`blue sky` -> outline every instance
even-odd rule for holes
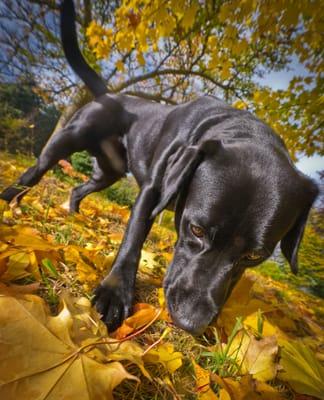
[[[307,74],[307,73],[301,64],[300,64],[293,58],[291,65],[291,70],[285,71],[276,72],[272,72],[261,79],[257,79],[263,84],[265,84],[275,89],[286,89],[293,75],[298,75],[302,76]],[[304,173],[312,177],[313,178],[318,179],[317,171],[324,170],[324,157],[323,157],[317,155],[312,157],[304,157],[300,159],[297,163],[297,167]]]

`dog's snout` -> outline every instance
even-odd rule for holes
[[[193,301],[195,297],[193,294],[191,295],[184,296],[182,291],[177,288],[173,287],[172,290],[166,291],[166,297],[168,309],[173,322],[176,326],[195,336],[199,336],[205,331],[215,315],[218,314],[218,309],[214,309],[212,305],[200,298]]]
[[[194,336],[198,336],[202,334],[206,329],[208,325],[209,324],[198,325],[196,324],[192,321],[186,318],[178,318],[176,315],[172,316],[173,323],[178,327],[189,333]]]

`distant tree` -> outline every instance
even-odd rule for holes
[[[2,83],[0,86],[0,148],[9,152],[20,152],[32,155],[37,155],[45,143],[52,132],[56,124],[59,117],[59,112],[54,105],[48,105],[43,101],[42,97],[33,91],[34,86],[26,83]]]

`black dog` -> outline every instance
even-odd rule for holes
[[[16,185],[11,186],[2,193],[1,197],[9,201],[26,187],[34,186],[56,162],[76,151],[87,150],[96,157],[98,168],[89,182],[74,192],[75,205],[83,195],[110,185],[129,171],[134,175],[141,188],[112,270],[97,289],[95,299],[96,307],[112,331],[131,313],[137,268],[142,246],[156,215],[171,203],[175,203],[175,219],[178,236],[173,260],[166,274],[164,285],[168,308],[175,325],[195,334],[202,332],[219,312],[246,267],[256,266],[270,256],[278,242],[293,271],[297,273],[297,254],[309,211],[318,191],[317,186],[294,167],[283,142],[269,127],[246,111],[234,109],[216,98],[208,96],[177,106],[168,106],[125,95],[108,95],[104,81],[86,64],[77,44],[73,0],[65,0],[62,5],[61,26],[63,46],[68,62],[97,98],[78,111],[61,131],[52,136],[40,155],[37,164],[23,174]]]

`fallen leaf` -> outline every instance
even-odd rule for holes
[[[171,373],[175,372],[179,368],[180,368],[182,364],[182,360],[183,356],[182,353],[174,351],[174,346],[170,343],[162,343],[164,344],[159,344],[144,355],[144,361],[156,364],[156,363],[160,363]]]
[[[47,399],[55,400],[71,398],[83,400],[106,399],[113,399],[112,391],[123,379],[137,379],[126,371],[122,365],[116,361],[101,363],[92,357],[91,347],[99,351],[94,342],[86,348],[77,346],[68,333],[71,326],[72,313],[50,318],[48,309],[42,299],[33,295],[21,295],[19,299],[5,294],[0,294],[0,334],[1,340],[0,363],[0,397],[4,399],[24,399],[28,400]],[[68,310],[65,306],[63,313]]]
[[[223,389],[222,399],[239,400],[284,400],[283,396],[275,389],[266,383],[260,382],[254,379],[250,375],[246,375],[241,378],[237,380],[230,378],[222,378],[216,374],[212,373],[210,378]]]
[[[210,372],[206,370],[203,368],[193,360],[192,359],[192,363],[194,367],[194,370],[196,378],[196,391],[198,395],[198,399],[201,400],[217,400],[218,398],[216,394],[213,391],[210,386]]]
[[[291,341],[281,340],[279,345],[282,346],[280,364],[283,369],[279,374],[279,378],[289,383],[296,392],[317,397],[317,398],[324,399],[324,369],[311,350],[299,340],[295,340]]]
[[[95,270],[92,266],[88,264],[81,258],[79,249],[75,246],[66,246],[64,249],[64,257],[66,262],[75,264],[75,265],[79,280],[81,283],[88,282],[95,282],[98,280],[98,276]]]
[[[241,366],[241,373],[246,374],[251,374],[252,376],[260,381],[265,382],[274,379],[277,373],[277,367],[276,358],[278,351],[278,344],[275,336],[270,336],[257,340],[254,336],[250,336],[243,332],[241,332],[235,337],[229,350],[229,354],[236,354],[238,361]]]
[[[30,273],[27,269],[30,265],[30,261],[29,254],[25,252],[16,252],[16,253],[9,256],[5,273],[2,275],[1,279],[6,282],[9,281],[23,278],[31,274]]]
[[[130,334],[134,331],[146,325],[154,319],[158,312],[156,308],[149,304],[143,303],[139,303],[134,306],[134,314],[125,320],[124,320],[122,325],[115,331],[113,336],[119,339],[124,338]]]
[[[9,284],[5,284],[1,282],[0,283],[0,289],[1,293],[12,295],[23,294],[31,294],[35,292],[39,289],[40,284],[39,282],[35,282],[30,284],[23,285]]]
[[[268,304],[258,299],[253,298],[250,293],[254,284],[254,282],[248,274],[244,274],[240,280],[234,288],[229,298],[226,302],[219,317],[218,316],[217,324],[225,329],[226,334],[230,335],[235,324],[237,315],[238,316],[246,317],[258,311],[258,310],[267,311],[273,310],[275,307]]]
[[[18,226],[12,227],[2,226],[0,232],[0,239],[5,242],[9,242],[16,246],[20,246],[30,248],[34,250],[50,251],[55,250],[62,247],[62,246],[55,245],[41,238],[37,230],[27,226]]]
[[[266,316],[263,316],[262,330],[260,333],[264,336],[274,336],[282,338],[287,338],[287,335],[280,329],[275,325],[269,322]],[[246,327],[250,329],[255,333],[259,332],[258,331],[258,313],[256,312],[250,315],[244,319],[243,324]]]

